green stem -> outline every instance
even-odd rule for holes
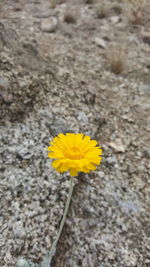
[[[64,212],[63,216],[59,229],[56,239],[54,242],[55,244],[56,247],[57,245],[57,244],[61,235],[62,230],[65,222],[68,210],[70,203],[73,190],[74,184],[73,177],[71,177],[70,180],[70,184],[69,193],[66,203]]]
[[[52,258],[55,254],[56,250],[56,247],[62,232],[66,218],[70,203],[72,195],[74,184],[74,177],[71,177],[70,180],[70,185],[69,192],[65,207],[63,216],[62,220],[60,224],[59,230],[57,235],[56,238],[52,244],[50,251],[47,256],[47,257],[49,261],[50,264]]]
[[[61,235],[66,218],[70,203],[73,190],[74,184],[74,177],[71,177],[70,184],[69,192],[65,207],[63,216],[59,229],[58,233],[56,237],[56,238],[52,244],[50,251],[51,252],[48,252],[46,256],[42,262],[38,265],[39,264],[34,264],[34,263],[28,260],[27,261],[24,259],[20,259],[16,265],[16,267],[23,267],[21,266],[28,267],[50,267],[51,261],[54,255],[55,255],[56,249],[57,244]]]

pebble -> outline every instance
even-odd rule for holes
[[[150,84],[142,84],[139,88],[139,94],[142,95],[150,95]]]
[[[104,178],[105,177],[105,173],[103,171],[99,171],[98,174],[100,178]]]
[[[41,22],[41,30],[45,32],[55,32],[58,24],[58,20],[54,17],[50,17],[45,19]]]
[[[47,122],[47,127],[49,127],[50,131],[53,136],[60,134],[58,133],[63,133],[65,134],[67,132],[72,132],[68,127],[68,126],[65,119],[61,118],[56,118],[58,119],[54,119],[53,123],[49,124]]]
[[[25,233],[23,226],[23,223],[20,221],[18,221],[14,223],[13,226],[13,232],[16,237],[22,237],[26,234]]]
[[[128,173],[131,175],[136,172],[136,169],[135,168],[132,164],[128,166]]]
[[[126,257],[126,266],[129,267],[136,267],[137,265],[137,259],[136,255],[132,252]]]
[[[150,148],[145,148],[144,151],[144,156],[149,159],[150,159]]]
[[[97,46],[102,48],[106,48],[106,44],[104,40],[102,38],[96,37],[95,40],[95,42]]]
[[[29,267],[29,266],[28,262],[24,259],[19,259],[16,265],[16,267]]]
[[[107,160],[106,158],[107,163],[109,163],[111,165],[115,165],[117,162],[116,158],[114,157],[116,156],[110,156],[112,157],[107,157]]]
[[[17,156],[18,156],[22,159],[26,159],[26,160],[31,158],[32,156],[32,155],[31,151],[28,151],[27,147],[25,147],[22,145],[18,146],[18,148],[16,150],[16,152]]]
[[[9,82],[7,78],[0,76],[0,89],[8,89],[9,85]]]
[[[77,118],[80,122],[84,123],[88,123],[88,118],[85,113],[86,112],[81,112],[83,111],[79,112]]]
[[[110,142],[109,145],[111,147],[117,152],[125,152],[125,148],[123,144],[122,143],[121,138],[120,140],[119,138],[114,141],[116,142]]]
[[[146,34],[142,36],[143,42],[146,44],[150,45],[150,35],[148,34]]]
[[[112,16],[110,19],[110,21],[114,24],[118,23],[120,21],[120,17],[118,16]]]

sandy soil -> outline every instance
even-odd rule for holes
[[[150,215],[149,211],[150,131],[150,20],[150,8],[147,0],[144,6],[131,6],[121,1],[89,1],[83,0],[57,1],[56,7],[52,7],[51,0],[15,0],[0,0],[0,137],[1,141],[0,156],[0,267],[14,267],[18,257],[24,256],[36,263],[41,262],[57,234],[69,188],[69,177],[68,173],[61,175],[53,170],[47,157],[46,149],[50,139],[57,134],[64,131],[82,132],[89,135],[100,143],[103,149],[103,161],[96,171],[89,174],[81,174],[77,179],[71,204],[66,223],[52,265],[54,267],[150,267],[150,239],[149,231]]]

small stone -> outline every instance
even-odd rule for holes
[[[119,22],[120,20],[119,16],[112,16],[110,19],[111,22],[115,24]]]
[[[16,153],[17,157],[21,158],[22,159],[27,160],[31,158],[32,157],[32,153],[28,151],[29,150],[25,147],[21,145],[16,149]]]
[[[80,122],[84,123],[88,123],[88,118],[85,113],[86,112],[81,112],[83,111],[79,112],[77,118]]]
[[[150,34],[146,34],[142,36],[143,42],[149,45],[150,45]]]
[[[104,40],[101,38],[96,37],[95,39],[95,43],[98,44],[96,45],[102,48],[106,48],[106,44]]]
[[[98,174],[100,178],[104,178],[105,176],[104,172],[100,171],[99,170]]]
[[[150,159],[150,148],[145,148],[143,153],[146,158]]]
[[[136,171],[135,167],[133,165],[129,165],[128,168],[128,173],[131,174],[135,173]]]
[[[150,95],[150,84],[142,84],[139,88],[139,94],[142,95]]]
[[[134,255],[132,251],[127,257],[126,262],[126,266],[129,267],[133,267],[137,266],[137,258],[135,254]]]
[[[42,222],[46,221],[47,217],[48,217],[47,214],[43,214],[45,215],[41,215],[39,221]]]
[[[62,118],[57,118],[59,119],[54,119],[53,123],[49,124],[50,123],[46,123],[47,127],[51,130],[50,131],[53,136],[60,134],[58,133],[64,133],[64,134],[68,132],[68,133],[71,132],[72,132],[69,128],[67,124],[66,120],[65,120]]]
[[[110,141],[109,146],[113,148],[118,152],[125,152],[125,148],[123,144],[122,143],[121,138],[120,140],[119,138],[114,141],[116,142],[111,142]]]
[[[22,222],[21,221],[17,221],[17,222],[13,224],[13,232],[16,237],[23,237],[25,234],[24,228]]]
[[[8,79],[5,77],[0,76],[0,96],[4,102],[10,104],[12,102],[13,98],[12,93],[9,92],[9,85],[10,87]]]
[[[115,256],[115,252],[114,254],[111,250],[109,254],[108,253],[108,257],[110,260],[114,260],[116,255]]]
[[[110,165],[115,165],[117,162],[115,156],[110,156],[112,157],[108,157],[106,160],[109,164]]]
[[[0,76],[0,89],[8,89],[9,85],[9,83],[8,79],[7,79],[4,77]]]
[[[54,17],[50,17],[45,19],[41,22],[41,30],[45,32],[55,32],[56,29],[58,24],[58,20]]]
[[[19,259],[16,265],[16,267],[29,267],[29,266],[28,262],[24,259]]]

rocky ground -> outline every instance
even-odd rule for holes
[[[62,234],[52,266],[57,267],[150,267],[150,244],[149,225],[150,221],[149,204],[149,196],[150,146],[150,119],[149,115],[150,111],[150,7],[148,2],[137,1],[131,5],[121,1],[98,1],[74,0],[70,1],[30,0],[0,0],[0,137],[1,141],[0,156],[0,267],[14,267],[18,257],[23,256],[37,263],[41,261],[54,240],[58,230],[68,192],[70,178],[67,173],[60,175],[53,170],[47,157],[47,146],[50,139],[58,133],[65,131],[81,132],[89,135],[100,143],[103,149],[103,161],[96,171],[89,174],[82,174],[77,178],[72,201],[65,226]]]

